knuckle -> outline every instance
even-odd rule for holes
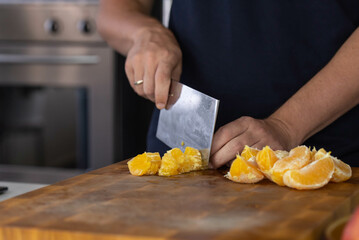
[[[132,55],[129,59],[130,63],[133,65],[135,63],[136,63],[140,62],[143,57],[144,56],[140,53],[136,53],[138,54]]]
[[[248,125],[252,123],[253,119],[252,117],[246,116],[241,116],[243,117],[239,118],[239,121],[243,123]]]
[[[267,132],[265,128],[262,126],[257,124],[254,126],[255,132],[259,135],[266,135],[266,131]]]
[[[176,49],[170,49],[164,48],[163,50],[162,48],[161,54],[163,61],[163,62],[168,63],[172,65],[176,64],[180,60],[182,59],[182,54],[180,50]]]
[[[172,53],[169,49],[165,48],[162,48],[161,51],[161,53],[160,53],[163,58],[166,59],[170,59],[172,57]]]
[[[215,137],[221,136],[223,131],[223,126],[222,126],[218,128],[215,134]]]
[[[159,47],[158,43],[155,41],[149,41],[146,45],[146,50],[149,52],[157,52]]]
[[[225,127],[223,126],[219,128],[218,131],[221,136],[227,139],[230,135],[230,131]]]
[[[176,61],[177,62],[181,62],[182,58],[182,54],[181,50],[177,49],[174,51],[174,57]]]
[[[147,62],[151,63],[155,62],[157,57],[155,52],[153,51],[148,51],[145,57],[146,61]]]
[[[128,59],[125,63],[125,69],[126,73],[127,73],[131,72],[132,68],[132,64]]]

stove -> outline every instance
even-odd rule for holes
[[[97,42],[104,42],[96,31],[95,20],[99,2],[90,0],[82,1],[63,1],[49,0],[45,1],[41,0],[23,0],[19,1],[15,0],[0,0],[0,40],[52,41]]]
[[[98,1],[90,0],[45,0],[0,0],[0,113],[2,117],[0,124],[0,180],[29,182],[35,175],[38,183],[52,183],[86,171],[108,165],[114,161],[115,57],[113,50],[106,44],[97,31],[95,19],[98,11]],[[54,167],[55,171],[49,169]]]

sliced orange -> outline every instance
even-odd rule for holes
[[[332,159],[328,153],[322,158],[315,161],[300,169],[296,170],[290,170],[286,171],[283,177],[283,181],[285,185],[289,187],[294,188],[301,190],[314,189],[320,188],[329,182],[334,172],[334,163]]]
[[[136,176],[149,175],[155,175],[158,171],[160,167],[161,163],[161,158],[158,152],[154,153],[145,152],[145,153],[137,155],[137,156],[132,159],[127,163],[131,174]]]
[[[284,150],[276,150],[275,153],[278,158],[278,160],[288,156],[289,154],[289,152]]]
[[[258,165],[259,168],[264,175],[270,179],[270,170],[278,159],[278,158],[274,151],[268,146],[266,146],[260,151],[258,153],[256,157],[256,161]]]
[[[255,183],[261,181],[264,177],[263,175],[256,167],[249,163],[249,162],[239,155],[237,155],[236,158],[231,165],[230,170],[225,176],[226,177],[231,180],[235,182],[244,183]]]
[[[259,172],[260,170],[256,160],[256,157],[250,157],[252,158],[248,159],[248,163],[250,163],[253,167],[254,165]]]
[[[256,160],[256,156],[260,150],[255,148],[250,147],[247,145],[246,144],[243,150],[242,149],[241,157],[248,161],[248,162],[254,166],[259,170],[258,164],[257,164]]]
[[[250,147],[247,145],[246,144],[243,150],[242,149],[241,157],[248,161],[250,159],[253,157],[256,157],[257,153],[258,155],[259,150],[255,148]]]
[[[352,174],[352,170],[350,166],[342,161],[334,157],[332,157],[335,167],[334,173],[330,181],[333,182],[342,182],[347,180],[351,178]]]
[[[201,153],[197,149],[190,147],[186,147],[184,154],[185,159],[184,163],[180,166],[180,170],[182,173],[191,171],[200,170],[203,168]]]
[[[281,186],[284,186],[283,177],[284,173],[289,170],[300,169],[305,166],[310,162],[311,158],[311,152],[308,147],[304,146],[299,146],[295,148],[294,148],[290,151],[288,156],[281,159],[280,159],[274,163],[273,167],[270,171],[271,176],[271,180]]]
[[[178,148],[173,148],[165,153],[163,157],[162,156],[162,161],[161,166],[158,172],[159,177],[160,176],[168,176],[177,175],[181,173],[180,171],[180,167],[184,164],[185,160],[185,158],[183,152]]]
[[[323,148],[320,149],[314,153],[314,161],[318,160],[324,157],[328,152]],[[330,152],[329,153],[330,155]]]
[[[314,146],[312,150],[311,148],[311,162],[315,161],[315,155],[317,152],[316,148]]]
[[[350,166],[342,161],[335,157],[331,156],[335,166],[335,169],[331,180],[329,181],[334,182],[342,182],[347,180],[351,178],[352,174],[352,171]],[[322,147],[315,155],[315,160],[322,158],[327,153]]]

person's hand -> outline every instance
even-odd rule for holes
[[[152,27],[143,29],[137,33],[133,45],[128,53],[125,65],[125,70],[131,86],[137,94],[154,102],[159,109],[165,108],[167,103],[171,81],[171,79],[179,81],[182,69],[182,54],[178,44],[173,34],[167,29],[161,26],[162,27]],[[135,82],[141,83],[136,85]]]
[[[297,141],[293,139],[287,126],[281,121],[277,119],[273,119],[269,118],[264,120],[255,119],[250,117],[242,117],[225,125],[218,129],[214,136],[212,145],[210,162],[211,160],[212,167],[217,168],[235,159],[236,154],[241,152],[246,145],[260,149],[268,144],[273,150],[288,150],[297,145]]]

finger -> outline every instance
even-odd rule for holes
[[[216,168],[220,167],[230,161],[234,159],[236,155],[244,146],[243,144],[239,142],[240,138],[238,137],[231,140],[226,144],[218,151],[212,155],[210,159],[214,168]]]
[[[254,147],[261,150],[262,149],[266,146],[269,146],[272,150],[276,151],[274,150],[286,150],[279,144],[271,142],[263,141],[259,141],[259,142],[253,145],[253,147]]]
[[[134,76],[134,72],[133,67],[127,60],[125,64],[125,69],[126,75],[128,79],[129,83],[130,84],[133,89],[134,87],[134,81],[135,83]]]
[[[168,98],[171,81],[171,76],[172,68],[169,64],[163,63],[159,63],[159,64],[156,71],[155,78],[155,96],[156,106],[158,109],[162,109],[166,106]]]
[[[240,135],[244,133],[248,128],[248,126],[242,124],[238,121],[236,120],[225,125],[216,131],[213,138],[211,150],[211,155],[216,153],[218,151],[228,142],[235,137]]]
[[[266,145],[263,141],[257,141],[257,142],[250,146],[251,147],[258,149],[258,150],[262,150]]]
[[[134,78],[131,84],[136,93],[141,96],[147,98],[144,92],[143,86],[144,88],[144,83],[139,85],[134,85],[134,81],[135,82],[139,80],[144,80],[144,66],[142,61],[139,60],[135,62],[133,68],[134,74]]]
[[[151,62],[147,62],[145,69],[144,78],[144,82],[143,87],[144,93],[148,99],[149,99],[153,102],[155,102],[155,73],[157,68],[157,64],[154,64],[152,60]]]
[[[252,145],[259,141],[251,133],[247,132],[245,132],[245,133],[238,136],[229,141],[218,151],[211,157],[212,163],[215,168],[217,168],[234,159],[236,155],[241,153],[245,145],[251,146]]]
[[[179,62],[175,67],[172,72],[172,80],[178,81],[179,83],[181,75],[182,71],[182,63],[180,60]]]

